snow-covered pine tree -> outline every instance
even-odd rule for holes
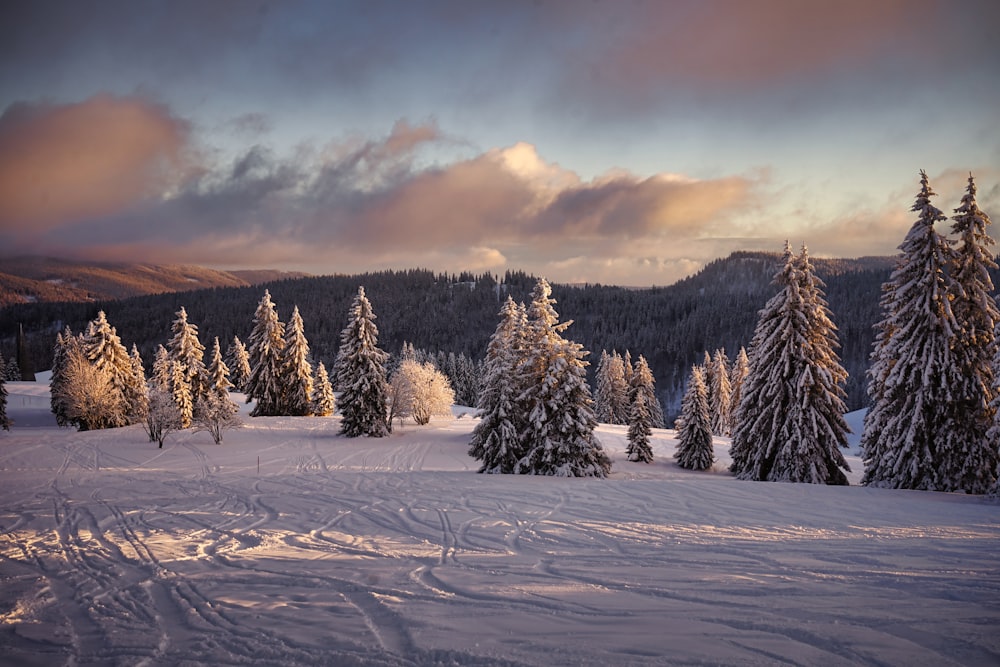
[[[474,427],[468,455],[481,462],[479,473],[504,474],[513,474],[516,464],[526,453],[521,445],[520,433],[524,426],[517,405],[520,389],[517,383],[517,368],[523,351],[524,325],[524,310],[516,305],[509,295],[499,312],[500,320],[489,342],[484,362],[483,383],[477,404],[479,423]]]
[[[103,310],[89,323],[81,340],[81,349],[88,361],[98,369],[107,374],[110,379],[112,390],[118,394],[115,405],[125,406],[125,410],[113,416],[109,414],[107,419],[98,421],[108,427],[118,427],[129,423],[127,392],[133,376],[132,362],[114,327],[109,324]]]
[[[737,410],[742,398],[743,385],[749,372],[749,362],[745,348],[742,345],[729,373],[731,386],[730,413],[730,420],[727,428],[730,434],[735,427]]]
[[[996,350],[995,329],[1000,321],[1000,312],[993,296],[994,286],[988,270],[998,268],[990,248],[995,243],[988,234],[989,216],[977,206],[975,178],[970,174],[966,191],[953,219],[952,232],[957,235],[959,243],[952,272],[956,295],[951,307],[961,330],[953,344],[955,356],[962,368],[962,383],[955,391],[957,408],[953,431],[953,447],[943,452],[939,470],[942,474],[940,490],[985,494],[995,482],[998,459],[997,431],[989,437],[996,410],[996,388],[992,364]]]
[[[169,391],[179,413],[181,428],[187,428],[191,426],[194,413],[194,399],[187,373],[183,365],[175,360],[171,360],[169,364],[170,372],[170,382]]]
[[[313,384],[312,405],[312,413],[314,416],[325,417],[333,415],[336,407],[335,395],[324,364],[321,360],[317,365],[315,377]]]
[[[746,380],[731,447],[732,469],[740,479],[833,484],[848,484],[843,471],[849,468],[840,450],[846,443],[846,425],[843,420],[842,390],[839,385],[846,377],[833,350],[836,342],[820,283],[813,275],[806,250],[796,259],[786,242],[785,263],[774,280],[780,290],[761,311],[749,354],[750,369]]]
[[[955,389],[962,386],[962,369],[954,352],[955,335],[960,329],[951,307],[955,291],[948,269],[955,265],[954,250],[946,239],[936,231],[935,224],[946,219],[945,215],[931,203],[932,191],[926,173],[921,171],[921,187],[911,210],[919,214],[900,246],[896,267],[883,287],[881,303],[883,317],[877,326],[868,389],[873,404],[865,418],[861,445],[866,469],[862,484],[880,487],[931,490],[950,488],[954,482],[951,471],[938,471],[947,451],[956,445],[955,422],[957,409]]]
[[[595,413],[599,422],[611,424],[629,424],[629,386],[626,376],[624,360],[618,352],[614,351],[609,355],[606,351],[602,351],[602,356],[595,374],[596,378]]]
[[[21,371],[16,357],[12,357],[4,363],[2,376],[8,381],[21,381]]]
[[[172,324],[171,330],[174,335],[166,347],[170,359],[180,365],[190,389],[193,401],[196,402],[207,393],[208,380],[204,362],[205,349],[198,336],[198,327],[189,322],[185,308],[181,307],[176,314],[177,318]]]
[[[125,387],[124,396],[130,423],[141,423],[146,417],[148,409],[148,393],[144,367],[138,348],[133,344],[130,355],[131,368],[132,372]]]
[[[711,430],[711,419],[708,401],[708,394],[704,376],[703,366],[693,365],[682,401],[682,426],[680,430],[678,444],[674,457],[678,465],[683,468],[698,470],[710,469],[714,461],[713,437]]]
[[[11,422],[7,415],[8,392],[6,388],[6,382],[4,378],[0,377],[0,428],[8,431],[10,430]]]
[[[349,437],[365,436],[382,437],[388,435],[387,416],[387,404],[388,384],[386,378],[386,364],[388,355],[378,347],[378,330],[374,321],[376,317],[361,285],[350,309],[348,325],[342,331],[337,366],[337,384],[342,390],[339,402],[342,419],[341,433]]]
[[[712,430],[713,434],[723,436],[730,435],[728,426],[731,421],[731,398],[732,388],[729,376],[729,361],[724,350],[720,348],[715,351],[711,361],[712,370],[711,375],[712,386],[709,391],[714,403],[711,407]]]
[[[610,424],[612,419],[610,389],[609,366],[611,357],[605,348],[602,352],[595,371],[595,389],[594,394],[595,416],[599,423]]]
[[[563,338],[561,334],[572,322],[559,323],[548,282],[543,278],[536,284],[529,309],[525,356],[520,365],[518,374],[524,390],[518,401],[526,408],[527,424],[521,437],[527,452],[515,467],[515,472],[542,475],[607,477],[612,463],[594,433],[597,422],[593,412],[593,403],[586,377],[586,352],[581,345]]]
[[[238,336],[234,336],[233,341],[227,351],[228,365],[230,369],[230,379],[235,390],[240,392],[245,391],[251,374],[250,358],[247,350],[245,346]]]
[[[311,414],[311,401],[313,390],[313,369],[308,359],[309,347],[304,331],[304,323],[296,305],[286,329],[281,368],[281,382],[284,389],[283,398],[283,414],[294,416],[306,416]]]
[[[284,343],[284,325],[280,322],[269,292],[265,290],[254,315],[254,327],[249,339],[249,356],[251,371],[245,390],[247,403],[257,401],[250,416],[276,416],[281,414],[283,391],[281,384],[281,365]]]
[[[209,353],[209,363],[206,369],[207,385],[207,393],[214,393],[220,396],[228,398],[229,392],[233,389],[233,385],[230,379],[230,369],[224,361],[221,352],[221,348],[218,336],[213,339],[213,345]]]
[[[168,393],[172,380],[172,370],[170,366],[171,361],[169,357],[169,353],[161,343],[156,349],[150,382],[152,386]]]
[[[652,408],[658,402],[655,396],[654,381],[651,371],[644,357],[640,355],[638,361],[634,367],[629,392],[630,418],[628,426],[628,444],[626,450],[627,459],[634,462],[653,463],[653,454],[650,442],[654,417]]]
[[[53,358],[50,382],[50,404],[57,423],[60,427],[70,425],[66,392],[66,365],[69,354],[68,349],[79,347],[79,340],[67,326],[63,332],[57,333],[56,340],[53,350]]]

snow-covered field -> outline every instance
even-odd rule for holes
[[[137,427],[84,434],[54,427],[44,384],[9,383],[9,415],[18,422],[0,440],[0,664],[528,665],[796,664],[805,665],[1000,665],[1000,504],[961,495],[735,481],[726,471],[728,441],[718,440],[716,470],[701,474],[673,465],[674,431],[655,432],[655,465],[626,463],[624,427],[601,426],[598,434],[614,460],[612,480],[477,475],[465,452],[474,418],[438,419],[423,427],[407,426],[385,439],[341,439],[337,418],[257,418],[215,446],[207,433],[174,433],[161,451]],[[856,484],[862,469],[855,452],[851,480]]]

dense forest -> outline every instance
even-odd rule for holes
[[[254,310],[265,288],[269,290],[282,319],[288,319],[294,306],[299,307],[314,360],[333,366],[349,307],[359,285],[363,285],[376,313],[380,347],[395,355],[406,341],[423,350],[460,353],[477,360],[483,357],[503,299],[508,293],[517,301],[528,301],[537,278],[522,272],[446,275],[424,270],[410,270],[288,279],[250,287],[217,288],[101,302],[17,304],[0,310],[0,352],[8,359],[14,354],[18,323],[23,325],[34,369],[49,369],[56,333],[68,326],[77,333],[103,309],[127,348],[136,343],[148,368],[157,344],[167,341],[176,311],[185,306],[190,321],[199,327],[201,341],[208,347],[217,335],[225,348],[236,334],[245,341],[250,332]],[[738,252],[709,264],[699,273],[670,286],[639,289],[597,285],[551,285],[562,319],[573,321],[566,335],[591,351],[591,375],[602,350],[630,351],[633,357],[646,356],[668,419],[678,413],[684,384],[692,363],[701,362],[705,352],[724,347],[731,358],[750,342],[758,312],[775,290],[771,283],[782,257],[779,253]],[[814,260],[817,275],[826,283],[827,297],[839,331],[843,364],[848,373],[848,409],[865,405],[865,370],[868,365],[881,285],[888,277],[893,258],[878,257],[846,260]]]

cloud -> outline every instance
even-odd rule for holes
[[[0,229],[46,229],[92,218],[114,214],[136,202],[175,186],[183,179],[189,133],[188,124],[171,115],[167,109],[143,99],[98,95],[83,102],[65,105],[20,103],[9,106],[0,117]]]

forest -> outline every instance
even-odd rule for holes
[[[519,302],[528,300],[537,278],[524,272],[443,274],[416,269],[289,279],[248,287],[218,288],[90,303],[38,303],[13,305],[0,310],[0,353],[8,360],[15,354],[17,327],[22,324],[30,360],[36,370],[49,369],[56,334],[67,326],[77,333],[103,309],[127,348],[135,343],[148,366],[158,345],[166,342],[175,313],[183,306],[206,342],[218,336],[225,347],[236,335],[246,341],[256,306],[265,289],[270,291],[282,320],[298,305],[314,360],[333,365],[347,309],[359,286],[364,285],[378,319],[380,347],[397,355],[405,342],[430,352],[453,352],[480,361],[497,321],[497,314],[507,294]],[[566,334],[589,350],[591,380],[602,350],[630,351],[633,357],[645,356],[656,381],[657,393],[668,419],[677,415],[690,366],[701,361],[705,352],[724,347],[731,357],[750,341],[759,311],[774,291],[772,280],[782,260],[781,253],[742,251],[712,262],[698,273],[671,286],[642,288],[599,285],[551,285],[562,318],[573,321]],[[838,330],[843,367],[848,371],[847,406],[851,410],[865,406],[865,371],[868,366],[881,286],[887,279],[894,260],[888,256],[853,259],[813,259],[817,276],[825,282],[827,298]]]

